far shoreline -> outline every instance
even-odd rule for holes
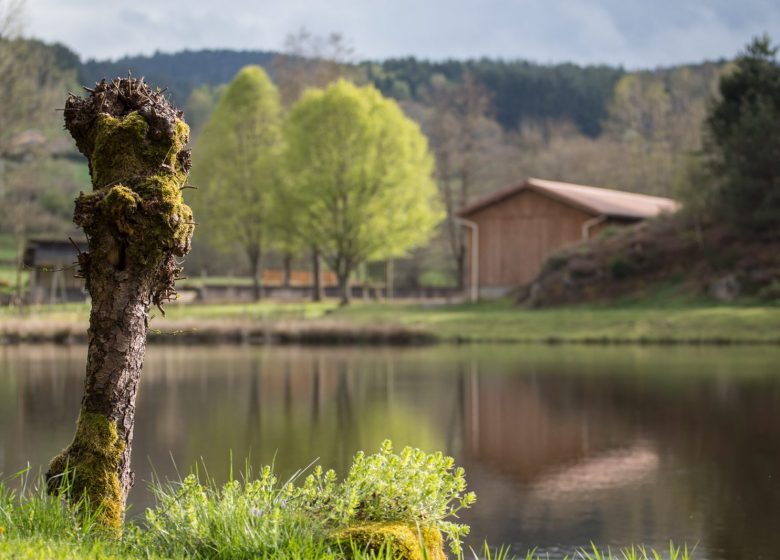
[[[773,305],[723,305],[704,303],[627,304],[609,307],[572,307],[532,310],[519,307],[508,301],[471,304],[381,303],[357,302],[349,307],[339,307],[334,303],[285,303],[265,301],[251,304],[192,304],[168,307],[166,317],[151,316],[148,337],[149,345],[223,345],[400,346],[495,344],[624,346],[724,346],[731,345],[780,346],[780,307]],[[32,308],[23,314],[7,309],[0,310],[0,346],[48,344],[71,345],[86,344],[89,307],[85,304]]]

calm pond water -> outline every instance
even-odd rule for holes
[[[477,492],[478,504],[463,517],[472,527],[471,543],[511,544],[518,554],[533,546],[555,558],[592,541],[605,547],[639,543],[666,547],[669,540],[697,545],[697,559],[767,559],[780,557],[780,349],[772,348],[513,346],[332,349],[285,347],[150,347],[139,397],[133,462],[138,482],[130,498],[136,515],[152,502],[146,486],[153,468],[162,476],[175,477],[174,461],[183,470],[202,458],[214,478],[226,478],[230,451],[240,466],[248,455],[254,464],[275,461],[281,473],[289,473],[316,458],[343,473],[357,449],[376,450],[384,438],[430,450],[445,450],[466,468],[470,488]],[[79,405],[86,351],[84,347],[0,347],[0,472],[13,473],[29,461],[36,470],[70,441]]]

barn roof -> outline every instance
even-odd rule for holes
[[[86,239],[79,239],[72,241],[66,238],[34,238],[27,241],[24,257],[24,264],[29,267],[57,267],[76,263],[79,252],[85,252],[89,249]]]
[[[660,214],[674,212],[680,208],[680,204],[673,199],[639,194],[616,190],[533,178],[529,178],[524,182],[510,186],[478,200],[460,210],[458,216],[467,217],[487,207],[501,202],[525,190],[534,191],[598,216],[602,215],[615,218],[638,219],[650,218]]]

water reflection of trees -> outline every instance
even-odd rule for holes
[[[203,458],[212,477],[225,478],[230,450],[239,467],[248,455],[255,464],[273,461],[286,474],[316,458],[343,472],[357,449],[375,449],[384,437],[430,449],[445,449],[466,466],[470,484],[480,497],[477,507],[467,518],[477,539],[547,546],[563,543],[619,542],[671,537],[722,550],[722,558],[770,557],[780,542],[775,528],[780,520],[779,455],[780,422],[773,410],[780,404],[780,383],[770,376],[773,360],[751,361],[728,351],[717,356],[680,354],[659,349],[656,353],[553,351],[546,354],[507,348],[495,353],[464,350],[189,348],[150,348],[139,398],[135,458],[140,482],[132,497],[138,511],[149,499],[142,482],[150,477],[149,461],[163,477],[175,474],[169,454],[180,468]],[[29,460],[43,462],[70,437],[83,377],[83,349],[4,350],[0,360],[0,471],[11,472]],[[737,376],[727,370],[746,366]]]

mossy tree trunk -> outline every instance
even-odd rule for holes
[[[102,507],[101,522],[110,529],[121,530],[127,495],[135,480],[130,465],[135,415],[135,401],[144,358],[149,309],[175,297],[174,282],[181,270],[177,258],[188,253],[194,227],[190,208],[183,203],[182,191],[190,166],[190,154],[186,148],[189,132],[181,113],[158,91],[153,90],[141,80],[126,78],[97,84],[86,99],[70,94],[65,107],[65,125],[88,160],[94,191],[78,196],[73,220],[88,235],[89,251],[79,255],[80,270],[92,299],[85,390],[73,443],[52,460],[47,476],[50,490],[55,492],[66,469],[71,473],[73,502],[85,496],[92,508]]]

